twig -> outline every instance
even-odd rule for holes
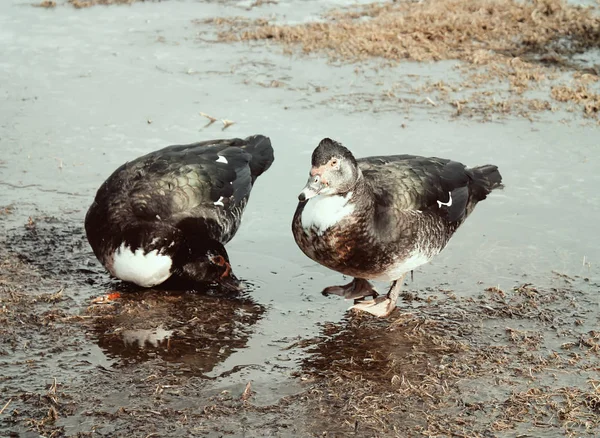
[[[6,403],[2,408],[1,410],[0,408],[0,415],[5,411],[12,401],[12,398],[10,399]]]
[[[202,116],[203,117],[207,117],[205,118],[209,119],[209,123],[205,126],[208,126],[212,124],[213,123],[218,120],[218,119],[211,116],[205,113],[201,112],[198,114]]]
[[[56,394],[57,384],[57,380],[54,376],[53,381],[53,383],[49,389],[48,392],[48,394]]]
[[[251,381],[249,381],[246,386],[241,396],[241,398],[243,401],[247,401],[250,397],[252,394],[251,385]]]
[[[228,129],[227,128],[235,123],[236,122],[226,119],[222,119],[223,126],[222,130]]]

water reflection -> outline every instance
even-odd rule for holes
[[[123,330],[121,333],[125,346],[129,348],[136,348],[145,349],[147,344],[152,347],[157,348],[162,344],[160,343],[168,342],[174,333],[174,330],[166,330],[161,326],[154,329],[143,329]]]
[[[359,377],[370,381],[389,385],[392,377],[416,379],[439,357],[430,335],[423,330],[423,322],[409,315],[403,320],[392,323],[386,319],[377,319],[362,315],[356,315],[351,312],[339,323],[327,323],[322,326],[322,336],[315,345],[308,350],[309,354],[302,362],[303,370],[309,374],[330,377],[337,377],[341,375],[348,377]]]
[[[149,290],[122,292],[120,298],[108,304],[93,305],[88,308],[87,313],[94,316],[92,330],[99,346],[107,356],[120,359],[121,366],[159,358],[165,361],[181,364],[178,368],[181,372],[188,372],[196,375],[209,372],[218,364],[223,361],[235,351],[246,347],[253,326],[263,315],[265,308],[246,295],[236,296],[227,296],[211,290],[200,292],[153,289]]]
[[[446,334],[451,330],[452,321],[431,320],[409,315],[400,315],[397,310],[391,319],[374,318],[369,315],[357,315],[350,311],[340,323],[323,324],[320,338],[310,341],[313,345],[308,350],[309,355],[301,362],[304,379],[313,384],[307,400],[307,409],[310,420],[306,425],[315,436],[411,436],[415,431],[427,427],[427,416],[423,407],[432,400],[427,394],[444,394],[439,377],[439,367],[459,353]],[[332,422],[331,418],[343,418],[347,421]]]

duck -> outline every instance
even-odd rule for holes
[[[340,286],[331,286],[321,291],[325,295],[336,295],[355,300],[352,309],[379,317],[387,317],[394,311],[406,274],[428,262],[445,248],[452,236],[479,203],[495,189],[502,187],[502,178],[497,166],[489,164],[470,168],[459,162],[447,159],[408,155],[372,156],[356,159],[350,150],[335,140],[324,138],[313,151],[308,181],[298,196],[299,201],[292,222],[292,230],[295,241],[304,254],[314,261],[330,269],[354,278],[350,283]],[[368,280],[387,281],[392,284],[386,296],[380,296]]]
[[[147,288],[157,286],[172,278],[199,283],[215,283],[234,290],[239,283],[232,271],[229,257],[224,246],[237,232],[254,183],[259,176],[269,169],[274,160],[274,152],[269,138],[262,135],[254,135],[243,139],[238,138],[210,140],[186,145],[173,145],[147,154],[122,165],[113,172],[99,188],[85,218],[86,237],[96,257],[111,275],[123,281]]]

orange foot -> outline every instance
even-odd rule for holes
[[[102,295],[93,299],[92,299],[91,303],[94,304],[110,304],[115,301],[119,299],[121,296],[120,292],[118,292],[114,291],[104,295]]]

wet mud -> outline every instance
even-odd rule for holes
[[[330,63],[317,47],[302,54],[263,37],[266,16],[315,42],[303,23],[331,19],[330,10],[348,6],[346,1],[323,2],[146,2],[75,9],[72,1],[41,9],[20,1],[0,4],[0,40],[6,52],[0,67],[0,182],[0,435],[17,437],[166,436],[549,437],[600,436],[600,276],[597,232],[600,210],[596,113],[543,102],[593,102],[598,91],[595,71],[541,71],[539,62],[494,58],[480,64],[465,59],[383,65],[367,56],[358,63]],[[325,136],[339,139],[359,155],[412,153],[452,158],[471,164],[497,163],[507,186],[481,203],[441,254],[407,281],[397,310],[386,320],[347,311],[350,302],[320,295],[322,288],[349,280],[309,261],[295,245],[289,228],[299,191],[306,180],[312,149]],[[230,295],[208,285],[141,290],[111,279],[95,258],[84,236],[83,218],[98,186],[121,163],[162,146],[211,138],[242,137],[255,133],[271,136],[277,161],[255,186],[239,232],[228,246],[233,268],[244,284],[241,294]],[[581,17],[594,30],[596,12],[575,11],[546,1],[551,18],[568,28],[571,16]],[[538,118],[515,110],[521,90],[544,104]],[[473,91],[486,97],[479,106],[460,102],[461,82],[479,79]],[[259,27],[242,39],[238,28],[229,28],[231,39],[219,34],[239,16]],[[386,7],[433,13],[427,2]],[[597,63],[593,42],[581,49],[592,67]],[[580,54],[559,53],[581,66]],[[365,7],[375,15],[383,5]],[[535,87],[542,72],[543,93]],[[511,64],[515,74],[503,75]]]
[[[135,290],[85,266],[94,265],[92,252],[82,244],[81,227],[54,219],[29,220],[21,227],[8,230],[2,257],[2,387],[9,404],[3,412],[2,427],[8,434],[28,436],[27,430],[46,436],[181,436],[320,436],[502,436],[503,432],[547,436],[594,436],[600,426],[598,298],[590,295],[600,287],[589,278],[553,274],[552,287],[543,290],[525,283],[508,290],[481,286],[477,295],[461,299],[448,289],[421,291],[408,288],[398,310],[387,320],[349,313],[337,322],[315,322],[321,333],[278,347],[281,355],[297,349],[303,356],[282,373],[297,381],[295,389],[277,386],[275,402],[255,401],[252,374],[265,371],[263,363],[245,364],[218,374],[210,372],[231,355],[242,353],[266,309],[247,294],[231,297],[214,290]],[[103,296],[118,291],[122,298],[102,301]],[[235,382],[219,383],[236,374]]]

